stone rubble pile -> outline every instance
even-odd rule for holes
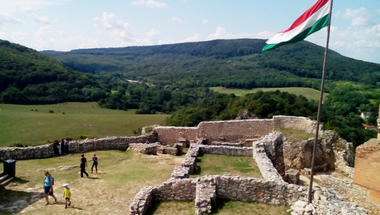
[[[158,144],[154,143],[147,144],[143,143],[134,143],[129,145],[129,150],[132,150],[137,151],[143,154],[152,155],[157,155],[158,150],[159,146]]]
[[[318,213],[319,214],[340,215],[340,214],[345,215],[349,215],[354,214],[363,215],[368,214],[368,212],[365,208],[358,207],[358,204],[354,203],[345,202],[338,192],[332,189],[322,188],[316,188],[314,193],[313,204],[313,205]]]
[[[197,184],[196,187],[195,208],[195,212],[197,215],[210,214],[211,214],[212,210],[212,208],[217,206],[216,199],[216,185],[212,177],[210,181],[209,179],[211,178],[198,178]]]

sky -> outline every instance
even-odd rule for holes
[[[314,0],[149,0],[0,0],[0,39],[20,44],[39,51],[46,50],[67,51],[77,49],[156,45],[224,39],[249,38],[268,39],[278,32],[286,29],[305,11],[317,1]],[[380,0],[334,0],[330,43],[329,48],[345,56],[365,61],[380,63]],[[306,40],[322,46],[326,44],[327,33],[326,28],[310,36]]]

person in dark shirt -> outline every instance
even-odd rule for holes
[[[92,175],[93,171],[94,166],[97,174],[98,172],[98,168],[97,170],[98,163],[98,159],[96,155],[95,153],[92,159],[93,161],[91,169],[91,173]]]
[[[83,177],[83,172],[88,178],[88,174],[85,169],[87,166],[87,161],[85,157],[84,158],[84,154],[82,154],[81,157],[82,157],[81,160],[80,169],[81,167],[81,177]]]

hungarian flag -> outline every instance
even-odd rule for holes
[[[287,30],[279,32],[273,37],[266,42],[267,44],[262,51],[266,51],[274,49],[283,45],[300,41],[304,39],[313,33],[318,31],[323,28],[328,26],[329,22],[330,14],[331,0],[318,0],[315,4],[302,14]]]

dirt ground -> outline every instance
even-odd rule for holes
[[[102,164],[100,156],[99,170],[98,174],[90,174],[90,177],[79,178],[79,165],[68,165],[49,168],[50,171],[55,178],[54,193],[59,201],[56,204],[50,196],[50,205],[45,206],[45,200],[43,196],[43,173],[45,169],[43,168],[32,171],[39,176],[39,183],[33,183],[33,179],[29,179],[28,174],[7,185],[3,195],[0,205],[0,214],[60,214],[129,214],[129,205],[137,192],[144,186],[160,184],[168,179],[174,166],[181,163],[182,158],[168,155],[162,155],[152,156],[135,153],[132,158],[128,157],[122,158],[121,152],[112,152],[108,156],[112,158],[116,156],[119,160],[107,163]],[[65,201],[63,197],[63,189],[62,184],[69,182],[72,195],[72,204],[69,208],[65,209]],[[149,178],[139,178],[141,174],[145,175]],[[27,164],[27,160],[22,164],[18,161],[18,165]],[[131,166],[136,164],[141,165],[136,167]],[[90,173],[89,166],[86,171]],[[87,159],[92,155],[88,154]],[[106,152],[102,152],[104,157]],[[59,163],[59,161],[53,161]]]

